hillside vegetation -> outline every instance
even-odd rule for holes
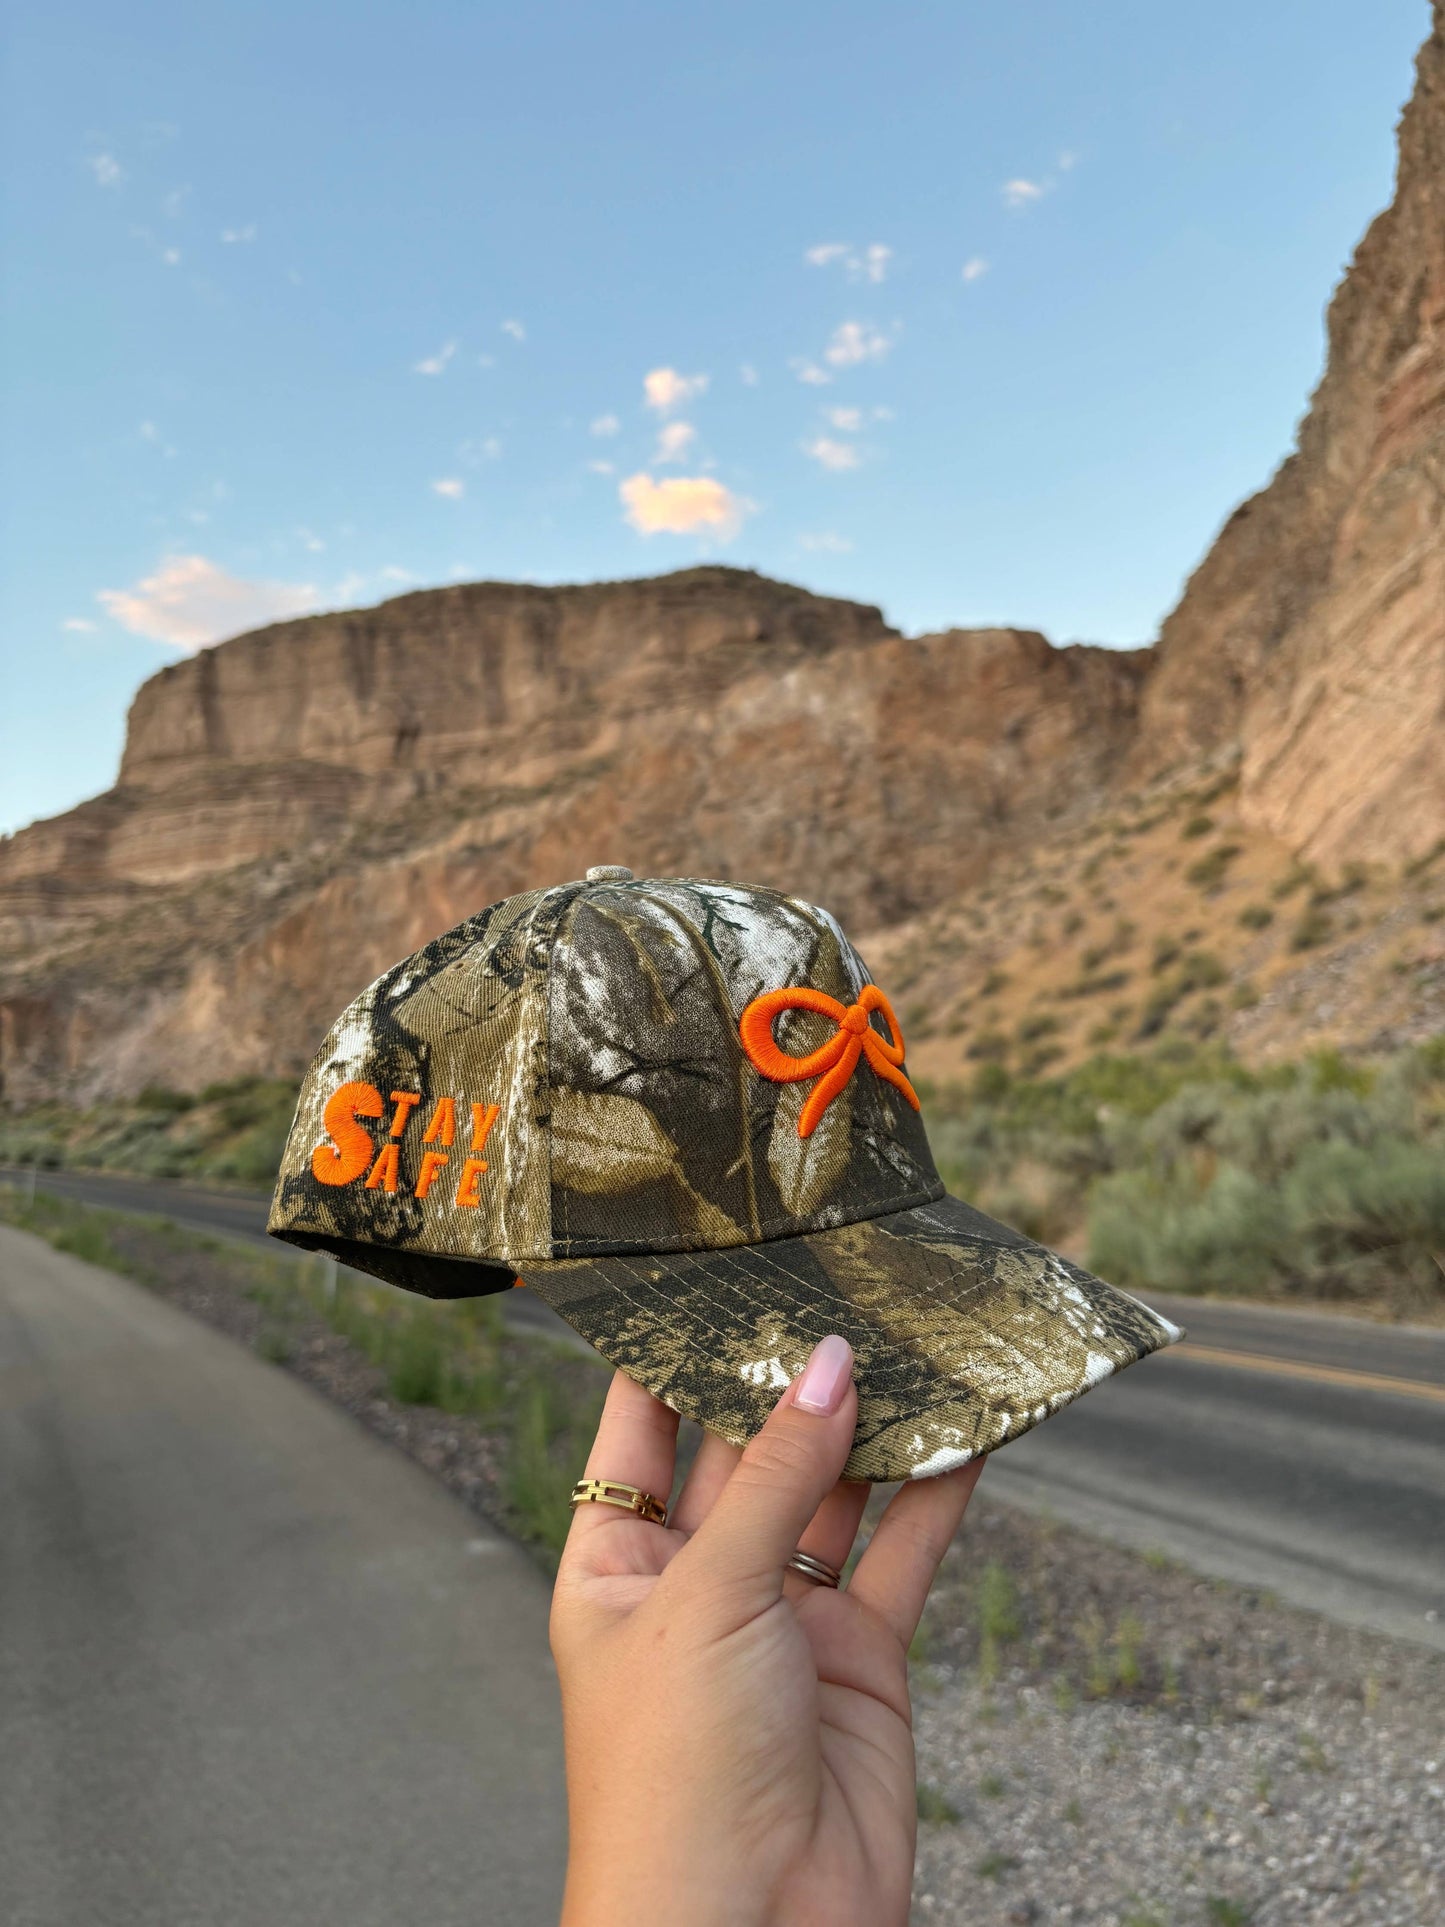
[[[1252,1069],[1221,1050],[1212,1056],[1182,1048],[1136,1057],[1099,1056],[1058,1077],[1016,1080],[998,1063],[982,1067],[970,1091],[939,1090],[927,1107],[934,1150],[950,1186],[995,1215],[1081,1258],[1105,1277],[1133,1289],[1319,1301],[1411,1318],[1445,1316],[1445,1041],[1444,1037],[1370,1062],[1350,1061],[1330,1049],[1298,1062]]]
[[[1355,865],[1328,877],[1243,820],[1235,770],[1127,797],[1112,811],[997,869],[981,887],[864,943],[869,963],[903,1015],[910,1066],[939,1084],[969,1080],[984,1063],[1003,1063],[1014,1075],[1056,1074],[1098,1053],[1223,1044],[1251,1063],[1296,1060],[1329,1045],[1372,1057],[1445,1031],[1445,842],[1400,867]]]
[[[1445,1317],[1445,1040],[1445,1036],[1366,1060],[1327,1049],[1294,1061],[1252,1068],[1220,1045],[1173,1037],[1130,1055],[1098,1054],[1055,1074],[1015,1075],[998,1058],[981,1062],[970,1081],[923,1086],[931,1141],[949,1188],[1128,1288],[1335,1303],[1394,1317]],[[0,1115],[0,1163],[86,1168],[268,1187],[295,1107],[294,1086],[278,1080],[246,1079],[210,1087],[196,1098],[152,1088],[131,1103],[78,1112],[56,1104]]]

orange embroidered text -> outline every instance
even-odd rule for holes
[[[371,1166],[375,1148],[370,1133],[358,1120],[362,1118],[379,1118],[382,1113],[382,1098],[376,1088],[364,1082],[354,1081],[342,1084],[327,1102],[323,1114],[324,1127],[331,1141],[317,1146],[312,1155],[312,1172],[319,1182],[331,1186],[341,1186],[352,1182]]]
[[[867,984],[851,1007],[807,985],[765,993],[754,999],[743,1012],[739,1027],[744,1050],[753,1066],[768,1080],[785,1083],[819,1080],[802,1107],[798,1121],[798,1136],[809,1138],[833,1100],[844,1089],[864,1054],[874,1072],[896,1087],[915,1110],[920,1108],[918,1097],[902,1069],[905,1041],[889,1000],[876,985]],[[831,1019],[838,1027],[833,1038],[801,1058],[781,1049],[772,1030],[778,1017],[790,1009],[811,1010]],[[888,1042],[869,1023],[871,1012],[881,1011],[889,1030]]]

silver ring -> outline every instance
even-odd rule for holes
[[[798,1550],[786,1562],[787,1567],[816,1584],[831,1589],[838,1589],[841,1579],[841,1573],[830,1565],[808,1553]]]

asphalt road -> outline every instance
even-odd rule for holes
[[[1189,1330],[1188,1342],[1122,1375],[997,1454],[986,1473],[991,1495],[1075,1522],[1127,1544],[1164,1551],[1209,1574],[1272,1590],[1285,1600],[1445,1650],[1445,1332],[1211,1301],[1156,1298],[1155,1303]],[[39,1176],[45,1187],[86,1201],[160,1213],[216,1231],[262,1240],[266,1201],[245,1194],[57,1171]],[[507,1316],[571,1337],[542,1301],[524,1291],[506,1295]]]
[[[565,1849],[556,1683],[546,1646],[547,1584],[521,1550],[474,1518],[422,1470],[287,1374],[136,1286],[0,1225],[0,1921],[13,1927],[373,1927],[420,1920],[439,1927],[554,1927]]]

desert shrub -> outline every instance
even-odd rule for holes
[[[1078,999],[1114,993],[1126,986],[1130,980],[1130,972],[1122,969],[1110,972],[1092,973],[1086,968],[1084,974],[1061,989],[1060,996],[1067,999]]]
[[[1051,1013],[1033,1013],[1021,1020],[1016,1030],[1017,1040],[1021,1043],[1029,1043],[1056,1034],[1060,1028],[1059,1018]]]
[[[1272,887],[1271,896],[1277,901],[1283,901],[1303,888],[1315,884],[1317,880],[1315,873],[1309,866],[1295,865]]]
[[[1297,952],[1317,947],[1328,940],[1333,930],[1330,919],[1321,903],[1310,903],[1292,928],[1290,936],[1290,948]]]
[[[1215,826],[1213,818],[1207,814],[1201,813],[1188,818],[1181,827],[1181,837],[1187,840],[1194,840],[1208,834]]]
[[[1211,952],[1200,950],[1187,951],[1175,976],[1182,996],[1197,990],[1216,988],[1227,980],[1227,971],[1218,957]]]
[[[1193,886],[1206,890],[1215,888],[1222,880],[1229,866],[1239,856],[1241,845],[1222,842],[1185,870],[1185,880]]]
[[[1262,1292],[1270,1282],[1276,1250],[1278,1215],[1268,1189],[1249,1173],[1227,1166],[1207,1189],[1197,1194],[1184,1182],[1163,1183],[1146,1172],[1129,1171],[1100,1182],[1092,1195],[1089,1222],[1089,1258],[1090,1266],[1123,1284],[1185,1293],[1216,1291],[1239,1294]]]
[[[188,1093],[172,1090],[162,1086],[150,1085],[141,1090],[134,1100],[137,1108],[172,1115],[181,1114],[193,1108],[196,1102],[195,1097]]]
[[[1274,921],[1274,911],[1267,905],[1260,903],[1246,905],[1239,913],[1238,922],[1244,928],[1256,931],[1266,928]]]
[[[1418,1305],[1438,1300],[1445,1287],[1439,1254],[1445,1247],[1445,1078],[1434,1046],[1398,1056],[1377,1075],[1328,1051],[1251,1090],[1218,1082],[1186,1084],[1145,1117],[1122,1121],[1109,1136],[1114,1168],[1093,1183],[1088,1196],[1089,1262],[1119,1282],[1162,1289],[1309,1295]]]
[[[1402,874],[1407,878],[1414,878],[1424,874],[1445,854],[1445,837],[1442,837],[1418,857],[1408,862],[1404,865]]]

